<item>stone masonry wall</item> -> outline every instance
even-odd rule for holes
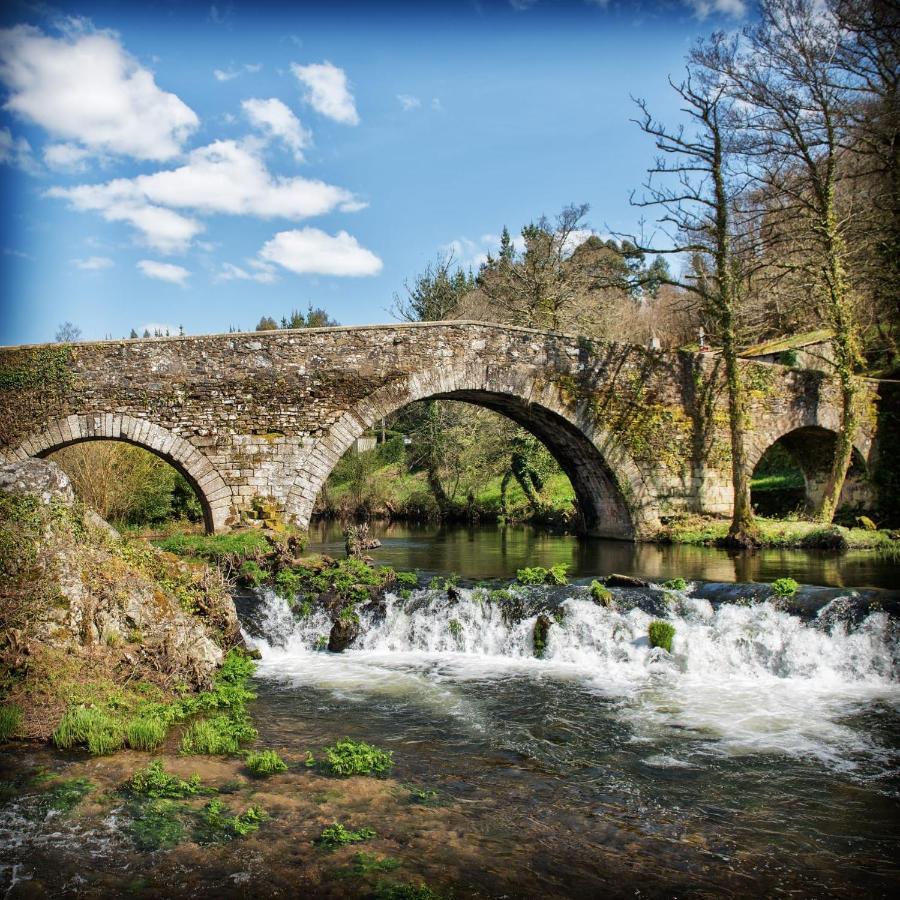
[[[570,476],[592,532],[619,537],[638,537],[657,527],[660,516],[684,510],[728,513],[731,505],[730,454],[722,364],[716,355],[658,351],[500,325],[456,322],[319,329],[0,348],[0,452],[9,459],[43,455],[69,443],[92,438],[122,439],[145,446],[177,465],[201,493],[209,528],[221,531],[247,516],[257,496],[274,501],[286,516],[306,525],[316,494],[335,463],[365,429],[409,402],[436,396],[481,404],[510,416],[542,438]],[[750,392],[750,461],[753,466],[772,442],[800,427],[836,429],[840,416],[837,385],[823,374],[745,361],[741,367]],[[874,453],[872,393],[864,390],[864,425],[856,446],[864,462]]]

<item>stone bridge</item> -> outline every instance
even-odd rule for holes
[[[264,498],[301,527],[309,522],[316,496],[335,464],[363,432],[410,402],[439,397],[479,405],[506,415],[543,441],[572,481],[587,532],[630,540],[650,536],[665,516],[680,512],[730,513],[732,501],[728,420],[721,360],[715,354],[660,351],[496,324],[449,322],[262,332],[0,348],[0,453],[9,460],[44,455],[76,442],[98,439],[120,440],[147,448],[177,467],[197,490],[209,530],[223,531],[253,516],[254,498]],[[821,489],[840,417],[837,383],[820,372],[743,361],[742,372],[749,391],[749,464],[754,467],[768,447],[781,440],[803,469],[810,499]],[[867,490],[863,476],[875,457],[875,389],[865,385],[861,401],[865,407],[848,492],[856,499]]]

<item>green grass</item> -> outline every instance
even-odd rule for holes
[[[675,629],[670,623],[660,620],[653,620],[648,627],[648,634],[650,646],[654,648],[658,647],[663,649],[670,653],[672,649],[672,643],[675,633]]]
[[[519,584],[526,585],[564,585],[568,583],[566,574],[569,567],[565,564],[558,564],[548,568],[537,566],[518,569],[516,573],[516,579]]]
[[[287,771],[288,767],[279,754],[272,750],[264,750],[260,751],[251,751],[247,756],[245,762],[247,767],[254,775],[265,776],[279,773]]]
[[[325,749],[324,768],[332,774],[344,777],[358,775],[383,775],[390,771],[393,766],[393,754],[366,743],[344,738]]]
[[[162,549],[180,556],[191,557],[213,563],[218,563],[227,558],[236,558],[251,559],[259,555],[268,555],[272,549],[271,542],[259,529],[248,529],[217,535],[195,534],[174,534],[154,543]]]
[[[184,820],[186,812],[182,805],[170,799],[155,798],[142,803],[131,803],[127,809],[130,819],[126,829],[139,849],[149,851],[172,848],[182,842],[186,836]]]
[[[203,787],[198,776],[194,775],[186,781],[175,775],[166,772],[161,760],[154,760],[145,768],[136,772],[124,787],[125,792],[136,797],[175,799],[180,799],[204,793],[211,790]]]
[[[417,884],[380,881],[376,886],[372,896],[376,900],[441,900],[441,895],[437,892],[423,883]]]
[[[7,741],[16,733],[21,723],[22,713],[20,707],[14,704],[5,704],[0,706],[0,743]]]
[[[199,824],[195,837],[199,843],[204,844],[226,842],[258,831],[260,824],[268,818],[264,810],[256,806],[250,806],[243,814],[233,815],[220,798],[215,798],[208,803],[201,812]]]
[[[73,778],[54,782],[51,787],[40,796],[37,806],[39,812],[45,814],[49,811],[68,812],[81,803],[94,787],[93,783],[85,778]]]
[[[667,590],[676,591],[684,591],[687,587],[687,582],[684,578],[679,577],[663,582],[662,587]]]
[[[354,830],[347,829],[344,825],[336,822],[323,829],[316,841],[319,845],[328,849],[336,849],[351,843],[358,843],[377,837],[375,830],[365,827]]]
[[[363,877],[372,873],[392,871],[401,865],[400,860],[389,856],[382,856],[364,851],[359,851],[354,855],[353,873]]]
[[[70,749],[79,745],[86,745],[90,753],[96,755],[106,755],[121,749],[125,742],[125,727],[123,722],[102,709],[95,707],[75,706],[67,709],[52,736],[56,746],[61,749]]]
[[[227,714],[201,719],[191,723],[182,738],[181,749],[182,754],[227,755],[236,753],[240,750],[241,744],[254,740],[259,734],[243,710],[233,710]]]
[[[614,596],[608,588],[596,580],[592,580],[590,587],[590,594],[593,601],[599,605],[607,608],[614,606]]]
[[[129,747],[139,750],[148,751],[155,749],[163,743],[168,733],[168,728],[163,720],[159,717],[147,715],[137,717],[128,723],[125,730],[126,741]]]
[[[826,526],[819,523],[799,520],[757,518],[755,522],[759,544],[764,548],[789,548],[812,549],[823,546],[831,548],[841,547],[858,550],[873,549],[891,552],[900,551],[900,541],[892,537],[892,532],[868,530],[864,528],[848,528],[836,525]],[[685,516],[664,527],[657,535],[657,539],[674,543],[702,545],[712,545],[724,540],[728,532],[730,520]]]

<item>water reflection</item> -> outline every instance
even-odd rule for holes
[[[454,573],[469,579],[510,578],[523,566],[568,564],[570,577],[578,578],[613,572],[660,580],[676,577],[725,582],[771,581],[787,575],[802,583],[841,587],[865,587],[896,588],[900,582],[897,563],[872,551],[850,551],[841,554],[827,551],[767,550],[750,553],[695,546],[643,544],[544,532],[526,525],[483,525],[467,526],[384,522],[371,524],[371,533],[384,544],[372,554],[380,564],[443,574]],[[345,551],[341,525],[333,521],[314,522],[310,529],[310,551],[342,556]]]

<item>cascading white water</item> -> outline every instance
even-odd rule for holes
[[[634,741],[652,744],[673,729],[696,738],[696,753],[767,753],[810,756],[834,767],[851,770],[863,759],[887,764],[889,748],[878,747],[866,733],[848,726],[843,720],[879,701],[900,709],[900,658],[894,622],[884,612],[872,612],[851,629],[838,599],[821,610],[817,618],[807,622],[768,603],[718,605],[683,593],[676,594],[665,615],[676,630],[672,653],[650,648],[646,630],[653,616],[639,608],[605,608],[588,600],[584,588],[571,588],[566,599],[549,604],[556,614],[542,659],[535,659],[533,637],[537,612],[519,620],[504,616],[501,603],[490,602],[486,590],[461,588],[457,602],[439,591],[417,591],[407,600],[388,593],[384,612],[363,611],[360,638],[343,654],[316,653],[331,624],[320,610],[298,621],[285,601],[268,592],[262,593],[256,617],[260,638],[253,641],[263,653],[260,674],[352,694],[414,693],[419,703],[456,711],[475,727],[488,727],[461,687],[468,679],[538,677],[573,682],[616,705],[618,715],[630,725]],[[654,765],[686,765],[689,759],[655,757]]]

